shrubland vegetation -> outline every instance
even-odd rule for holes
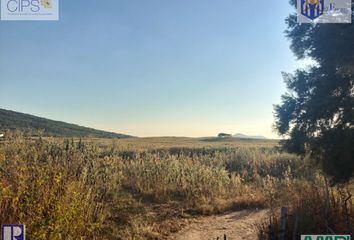
[[[299,69],[293,74],[283,74],[288,90],[283,96],[281,104],[275,106],[275,128],[279,134],[288,137],[280,143],[282,148],[277,147],[277,141],[255,140],[239,140],[231,138],[228,134],[220,134],[218,138],[191,139],[187,138],[160,138],[115,140],[109,139],[87,139],[33,138],[17,132],[6,132],[4,140],[0,142],[0,223],[25,223],[28,239],[166,239],[170,233],[178,230],[193,216],[200,214],[212,214],[247,208],[269,208],[269,218],[259,224],[259,239],[276,239],[279,228],[279,208],[283,206],[289,209],[285,235],[286,239],[299,239],[300,234],[318,234],[333,233],[353,235],[354,217],[353,185],[351,181],[354,171],[354,80],[353,24],[297,24],[296,15],[292,15],[286,20],[288,27],[286,34],[291,42],[291,48],[299,59],[312,59],[315,64],[304,69]],[[104,132],[0,109],[0,129],[19,129],[26,132],[28,128],[45,129],[44,136],[104,137],[109,138],[127,136]]]
[[[93,145],[76,144],[68,140],[62,141],[55,141],[38,139],[34,141],[30,138],[25,137],[20,134],[7,134],[6,140],[0,145],[0,223],[23,223],[27,225],[27,236],[31,239],[79,239],[79,236],[89,238],[99,235],[107,215],[107,196],[119,188],[119,165],[112,163],[113,159],[99,158],[98,149]]]
[[[330,227],[335,230],[345,230],[348,221],[354,221],[351,209],[353,205],[352,199],[346,200],[348,194],[344,188],[330,189],[330,201],[326,202],[325,188],[321,174],[309,161],[305,161],[294,155],[280,152],[273,141],[258,141],[230,140],[221,142],[201,139],[180,139],[176,138],[107,140],[90,139],[80,140],[48,138],[31,138],[19,133],[7,133],[4,141],[0,142],[0,223],[25,223],[29,239],[165,239],[172,232],[179,230],[191,217],[201,214],[212,214],[247,208],[268,208],[272,210],[271,218],[259,228],[261,239],[266,238],[269,222],[277,230],[276,218],[279,206],[288,206],[291,212],[300,210],[298,233],[314,229],[307,226],[317,226],[316,231],[321,232],[327,218]],[[321,215],[324,206],[330,219]],[[290,214],[289,226],[295,221]],[[305,223],[314,221],[315,225]]]
[[[286,137],[278,149],[276,141],[231,139],[229,134],[221,133],[218,138],[191,139],[187,138],[163,138],[110,140],[104,139],[87,139],[33,138],[17,132],[6,132],[4,140],[0,142],[0,223],[25,223],[28,239],[165,239],[170,233],[178,230],[192,216],[200,214],[213,214],[231,210],[250,208],[266,208],[270,211],[268,219],[259,224],[259,239],[276,239],[279,228],[279,208],[283,206],[289,209],[285,235],[286,239],[299,239],[300,234],[318,234],[333,233],[353,235],[354,217],[353,185],[354,157],[354,24],[298,24],[294,13],[287,18],[286,35],[291,42],[291,48],[298,59],[311,59],[315,63],[304,69],[299,69],[293,74],[283,74],[288,90],[282,97],[282,103],[275,106],[275,128],[279,134]],[[21,130],[26,133],[29,128],[44,129],[43,136],[88,137],[120,138],[126,135],[105,132],[0,109],[0,130]],[[290,0],[294,7],[296,1]]]

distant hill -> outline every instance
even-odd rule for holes
[[[110,138],[126,138],[132,136],[112,132],[108,132],[94,129],[64,122],[51,120],[44,118],[31,115],[3,109],[0,108],[0,131],[10,130],[14,130],[29,131],[30,129],[34,131],[38,131],[43,130],[43,135],[46,136],[71,137],[87,137]]]
[[[250,139],[267,139],[266,137],[262,136],[250,136],[239,133],[237,133],[232,136],[235,138]]]

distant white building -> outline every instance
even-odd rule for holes
[[[3,138],[4,136],[4,134],[0,133],[0,138]]]

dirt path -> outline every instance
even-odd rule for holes
[[[202,217],[195,220],[195,221],[185,228],[171,237],[170,240],[215,240],[219,238],[219,240],[224,240],[224,234],[226,234],[228,240],[257,240],[257,231],[256,224],[260,221],[266,217],[267,210],[263,210],[254,211],[246,210],[240,211],[226,214],[207,217]]]

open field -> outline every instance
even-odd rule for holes
[[[326,190],[323,178],[313,163],[290,154],[279,152],[276,140],[264,140],[170,138],[88,139],[38,138],[27,137],[19,133],[6,134],[6,139],[0,143],[0,223],[26,223],[28,238],[36,239],[171,239],[180,231],[188,236],[188,229],[194,226],[189,224],[202,216],[256,209],[268,209],[270,218],[249,231],[263,239],[267,238],[266,228],[270,222],[276,231],[279,206],[287,206],[290,212],[295,211],[306,202],[307,210],[302,213],[303,221],[297,229],[297,234],[307,230],[307,221],[313,221],[318,228],[310,230],[319,231],[323,230],[321,223],[326,216],[336,220],[330,227],[343,231],[349,231],[346,225],[354,220],[351,210],[353,206],[352,199],[346,200],[350,190],[346,188],[330,188],[331,199],[326,205],[324,201]],[[322,211],[322,207],[327,209],[327,216],[311,215],[312,211]],[[289,216],[289,223],[294,222],[293,217]],[[289,236],[293,235],[289,226]],[[225,221],[226,225],[234,223]],[[215,224],[208,222],[209,226]]]
[[[146,138],[136,138],[113,139],[92,138],[82,140],[88,142],[93,142],[98,144],[102,146],[110,146],[112,143],[115,144],[117,148],[124,150],[140,150],[144,151],[149,150],[179,148],[202,149],[202,148],[211,149],[229,149],[243,147],[256,147],[271,148],[277,146],[279,140],[266,140],[248,139],[226,138],[208,137],[210,138],[199,138],[177,137],[148,137]],[[80,139],[74,139],[77,141]]]

